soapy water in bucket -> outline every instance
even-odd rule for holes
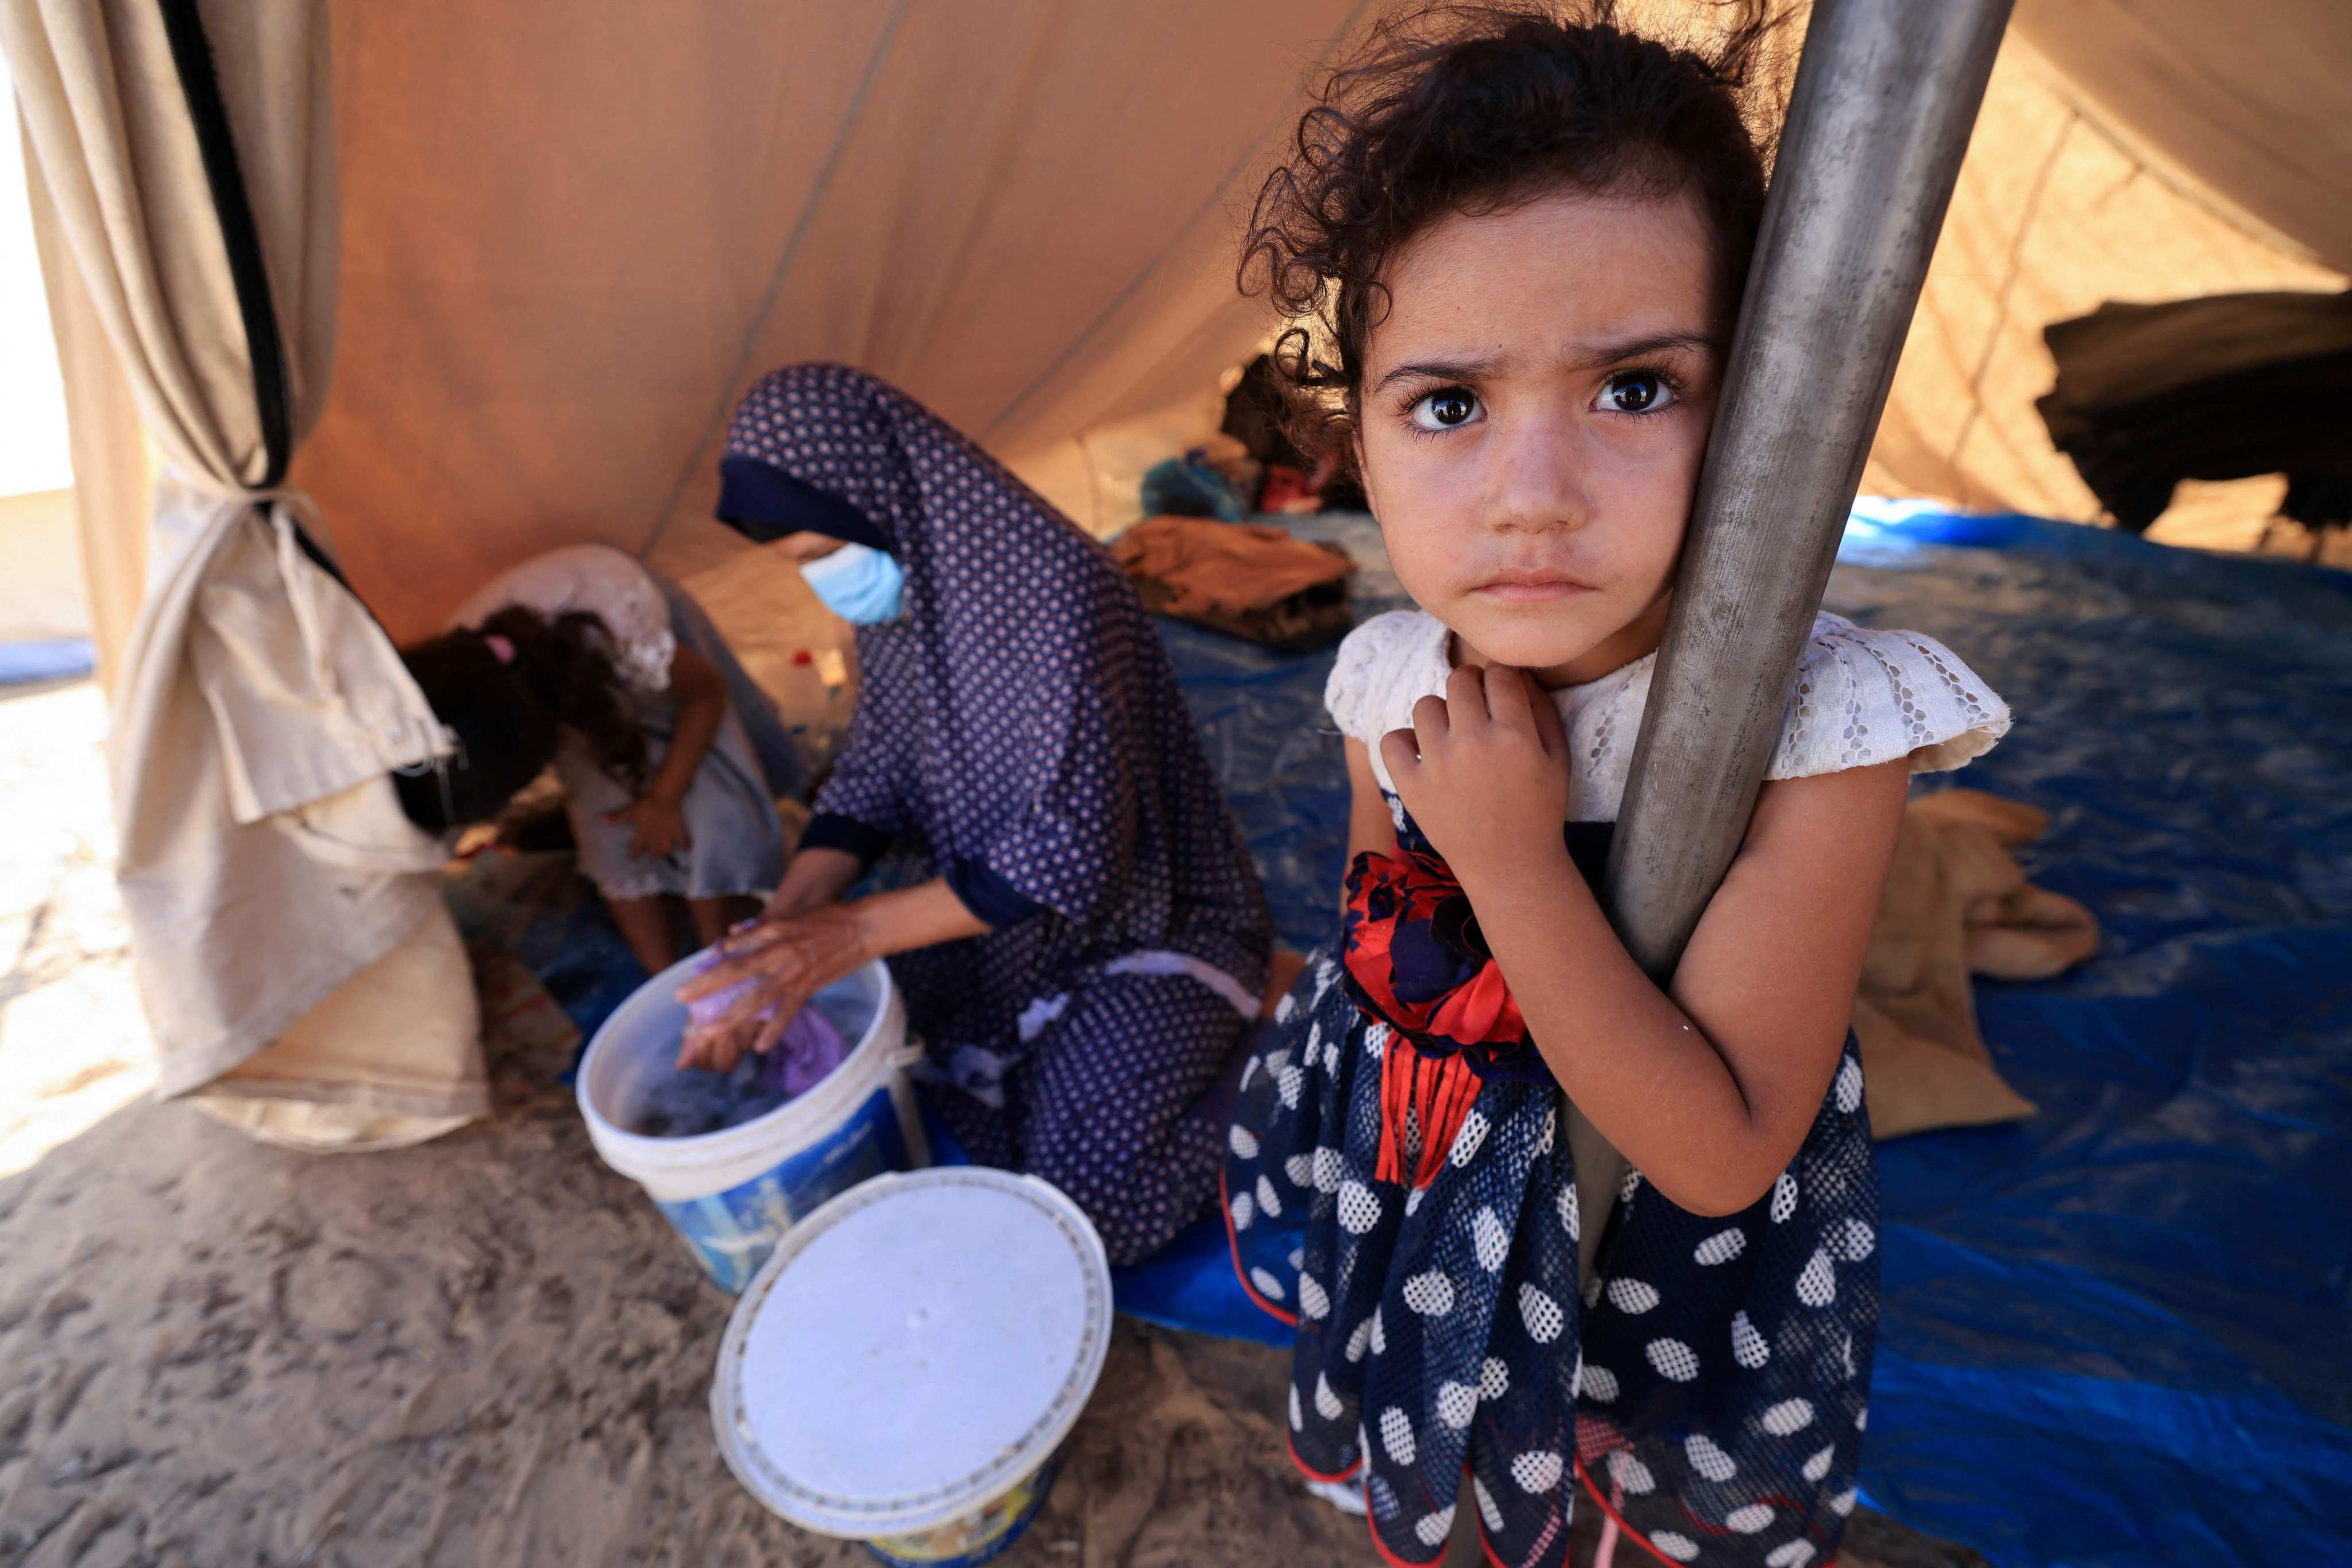
[[[624,1121],[626,1130],[644,1136],[671,1138],[703,1136],[757,1120],[814,1088],[847,1058],[850,1041],[862,1035],[868,1023],[868,1009],[855,996],[821,994],[796,1016],[775,1045],[766,1054],[749,1054],[728,1074],[692,1068],[659,1077],[637,1094]],[[714,1023],[756,983],[749,981],[688,1005],[692,1025]],[[719,960],[710,952],[696,967],[702,971]],[[759,1016],[762,1021],[772,1016],[772,1009]]]

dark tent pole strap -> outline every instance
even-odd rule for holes
[[[1790,680],[1818,609],[2003,30],[2011,0],[1815,0],[1664,637],[1624,797],[1607,883],[1614,919],[1631,953],[1664,984],[1742,842],[1783,718]]]
[[[247,344],[257,408],[265,451],[265,473],[251,488],[268,491],[283,484],[294,447],[289,366],[258,230],[237,157],[232,125],[196,0],[157,0],[221,233]],[[346,588],[350,585],[338,563],[297,522],[294,536],[306,556]]]
[[[254,488],[270,489],[282,482],[293,448],[287,363],[257,225],[237,160],[230,120],[195,0],[159,0],[160,10],[221,230],[247,340],[266,453],[266,473]]]

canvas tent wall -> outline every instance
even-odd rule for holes
[[[485,574],[553,542],[593,536],[692,563],[730,546],[705,532],[717,416],[759,371],[798,357],[845,357],[897,380],[979,436],[1087,522],[1120,521],[1097,490],[1087,434],[1202,395],[1265,327],[1229,287],[1234,225],[1308,68],[1379,7],[1372,0],[1111,5],[1028,0],[1001,5],[755,4],[376,6],[327,5],[341,213],[341,374],[295,476],[321,503],[356,585],[398,637],[422,631]],[[2352,258],[2352,13],[2326,0],[2272,0],[2243,16],[2186,0],[2026,0],[1997,69],[1875,453],[1871,488],[2082,518],[2096,506],[2042,433],[2030,402],[2050,381],[2040,326],[2109,298],[2145,299],[2244,288],[2337,288]],[[2261,508],[2234,493],[2179,519],[2199,537]],[[310,5],[205,6],[219,27]],[[118,504],[92,531],[116,540],[144,529]],[[120,598],[126,553],[93,568]],[[270,130],[251,105],[246,143]]]
[[[1127,5],[900,0],[864,6],[725,0],[657,8],[593,0],[390,7],[352,0],[0,0],[0,37],[18,64],[40,179],[34,194],[72,412],[89,574],[104,651],[117,655],[142,580],[147,503],[123,372],[168,459],[239,491],[270,484],[301,426],[317,421],[289,471],[360,594],[394,637],[422,634],[486,575],[552,543],[601,538],[686,568],[741,549],[708,521],[716,436],[741,387],[770,365],[811,356],[855,360],[934,404],[1097,529],[1116,521],[1121,487],[1096,471],[1105,436],[1159,409],[1196,406],[1267,325],[1230,287],[1234,235],[1256,174],[1297,110],[1298,82],[1379,9],[1374,0]],[[2326,0],[2278,0],[2221,37],[2190,0],[2101,0],[2097,26],[2065,0],[2021,5],[1960,183],[1873,463],[1876,487],[2083,516],[2090,502],[2031,422],[2030,397],[2048,384],[2040,323],[2109,299],[2341,282],[2344,157],[2351,86],[2308,62],[2352,58],[2352,16]],[[159,16],[203,21],[286,348],[256,353],[213,205]],[[258,386],[282,368],[296,416],[288,441],[268,440]],[[405,679],[372,646],[362,685],[401,694]],[[1689,18],[1693,8],[1656,0],[1638,12]],[[2242,208],[2203,180],[2248,191]]]

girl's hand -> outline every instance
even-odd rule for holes
[[[720,1073],[731,1071],[747,1050],[765,1054],[817,991],[845,977],[877,955],[854,905],[831,904],[788,919],[762,919],[735,931],[717,945],[723,961],[678,987],[677,1000],[689,1003],[750,980],[754,985],[714,1025],[688,1031],[677,1063],[681,1069],[700,1066]]]
[[[690,847],[690,838],[680,805],[651,792],[625,808],[604,815],[607,823],[628,823],[633,828],[630,853],[632,858],[663,858]]]
[[[1527,672],[1507,667],[1464,668],[1452,672],[1444,698],[1424,697],[1414,706],[1412,729],[1391,731],[1381,741],[1381,753],[1399,796],[1423,834],[1465,887],[1499,872],[1548,864],[1553,853],[1564,854],[1561,830],[1568,810],[1570,762],[1566,732],[1554,702]]]

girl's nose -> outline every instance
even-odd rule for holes
[[[1586,465],[1580,461],[1574,423],[1566,419],[1523,423],[1492,447],[1497,467],[1490,492],[1489,522],[1502,531],[1538,533],[1577,531],[1591,520],[1591,499],[1584,482]]]

